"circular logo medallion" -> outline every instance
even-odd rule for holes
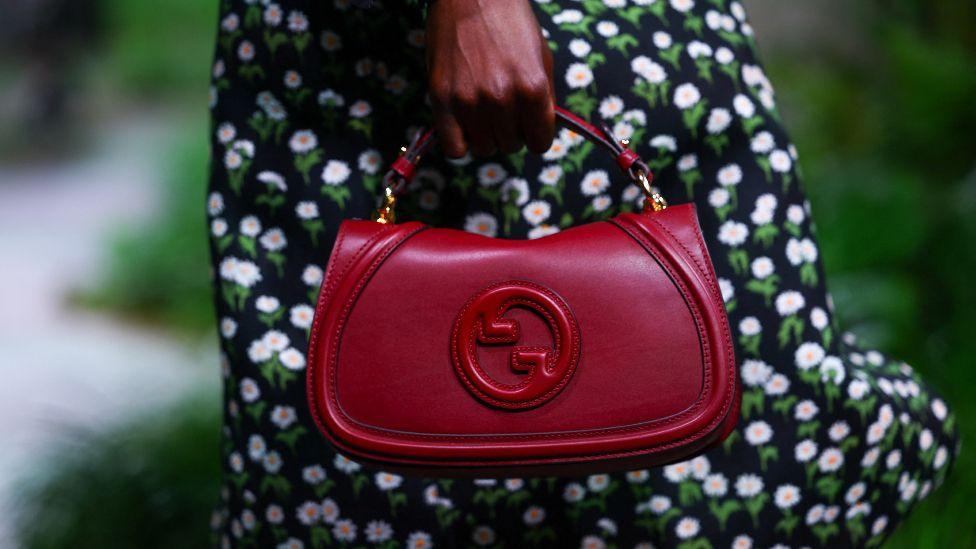
[[[554,398],[572,377],[578,363],[580,348],[580,337],[577,322],[567,304],[554,292],[540,285],[523,281],[509,281],[486,288],[471,298],[458,315],[452,333],[452,356],[456,372],[462,382],[476,398],[493,406],[509,409],[526,409],[536,407]],[[492,378],[478,363],[478,345],[511,345],[510,366],[515,373],[525,375],[523,380],[514,384],[503,384]],[[533,310],[545,323],[552,336],[553,346],[519,346],[520,328],[518,320],[503,317],[512,307],[521,307]]]

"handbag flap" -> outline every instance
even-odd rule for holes
[[[311,336],[308,377],[310,405],[320,428],[339,449],[360,458],[397,463],[482,467],[494,464],[551,464],[700,449],[719,438],[736,403],[735,367],[725,310],[691,204],[652,213],[621,215],[611,220],[579,226],[535,240],[502,240],[414,223],[384,225],[367,221],[344,221],[326,271]]]

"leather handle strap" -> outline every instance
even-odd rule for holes
[[[557,122],[604,149],[613,157],[620,168],[637,183],[642,184],[639,180],[641,173],[650,183],[652,175],[648,167],[636,153],[612,137],[612,132],[606,125],[601,129],[586,121],[565,108],[555,105],[555,114]],[[411,143],[393,163],[384,177],[384,182],[396,193],[401,192],[412,179],[420,159],[430,147],[435,138],[433,128],[427,128],[420,131]]]
[[[604,124],[602,129],[591,124],[562,107],[555,106],[555,116],[559,123],[604,149],[613,157],[618,165],[643,192],[646,198],[644,205],[645,210],[658,211],[667,208],[667,202],[651,185],[652,175],[648,167],[635,152],[613,138],[611,130]],[[403,192],[415,174],[417,165],[421,157],[430,146],[435,137],[433,130],[428,128],[419,132],[408,147],[403,148],[402,153],[393,163],[384,177],[384,192],[380,206],[373,215],[374,220],[382,224],[395,223],[395,207],[398,195]]]

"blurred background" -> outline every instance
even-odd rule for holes
[[[216,0],[170,0],[165,3],[124,0],[0,0],[0,311],[0,434],[0,547],[187,547],[207,545],[210,510],[218,490],[219,391],[204,212],[208,146],[207,91],[217,6]],[[976,282],[976,28],[972,3],[966,0],[745,0],[785,121],[793,133],[819,229],[821,248],[841,321],[863,339],[914,364],[955,408],[965,445],[948,485],[930,496],[892,538],[892,547],[976,547],[971,507],[976,495],[976,454],[968,446],[976,437]]]

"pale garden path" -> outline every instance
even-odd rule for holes
[[[218,395],[216,346],[207,344],[190,344],[124,321],[68,307],[65,296],[80,285],[95,280],[108,252],[109,236],[121,227],[137,226],[159,212],[159,152],[180,124],[172,116],[136,114],[117,119],[94,130],[92,153],[66,163],[7,167],[0,164],[0,348],[4,356],[0,364],[0,433],[0,548],[12,545],[9,511],[17,507],[16,480],[30,470],[42,455],[65,437],[103,427],[200,389]]]

